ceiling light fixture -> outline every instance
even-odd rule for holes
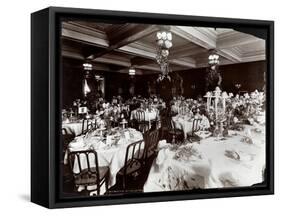
[[[93,70],[93,65],[91,63],[85,62],[87,63],[83,63],[83,67],[85,71],[89,71]]]
[[[217,50],[210,50],[210,55],[209,53],[208,61],[209,65],[218,65],[219,63],[219,56],[216,51]]]
[[[167,31],[158,31],[156,34],[156,40],[158,47],[157,46],[157,51],[156,60],[160,67],[161,74],[159,76],[158,81],[162,81],[165,77],[169,79],[170,80],[171,79],[169,75],[167,74],[170,72],[169,67],[168,57],[169,55],[169,49],[173,46],[172,39],[172,33]]]
[[[130,69],[129,67],[129,74],[130,76],[134,76],[136,74],[136,70],[135,69],[131,67]]]

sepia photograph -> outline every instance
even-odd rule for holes
[[[82,19],[64,19],[61,23],[60,35],[61,111],[61,135],[60,162],[61,196],[65,198],[75,198],[84,197],[183,191],[187,194],[195,190],[221,189],[253,187],[264,184],[267,170],[266,157],[266,96],[267,78],[266,38],[262,35],[246,29],[232,28],[149,24],[145,23],[105,22]]]

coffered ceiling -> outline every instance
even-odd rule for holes
[[[171,31],[173,38],[173,46],[170,50],[169,60],[170,64],[170,68],[174,71],[187,70],[193,68],[206,67],[208,64],[208,51],[215,48],[220,56],[220,63],[221,65],[247,62],[265,60],[265,40],[259,38],[252,35],[229,29],[181,26],[166,26],[139,24],[108,24],[79,21],[70,21],[62,23],[62,53],[63,57],[78,59],[83,61],[87,59],[92,61],[95,70],[113,71],[127,73],[129,67],[133,66],[136,70],[136,74],[159,73],[160,69],[155,60],[156,52],[156,32],[165,29]]]

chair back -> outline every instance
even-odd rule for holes
[[[181,106],[179,108],[179,114],[181,115],[185,115],[188,111],[188,107],[185,105]]]
[[[142,122],[145,121],[145,112],[142,110],[137,110],[136,113],[136,119],[138,122]]]
[[[195,119],[193,120],[192,131],[192,135],[194,135],[194,133],[200,130],[200,123],[202,119],[198,118],[199,119]]]
[[[67,128],[62,128],[61,134],[61,138],[63,146],[63,153],[65,152],[67,148],[69,143],[74,139],[74,135],[68,133],[66,129]]]
[[[133,166],[137,165],[142,164],[145,154],[145,145],[144,140],[140,140],[140,141],[135,142],[128,145],[126,151],[125,161],[124,170],[125,176],[127,172],[127,171],[133,169]]]
[[[172,130],[172,127],[171,118],[167,116],[162,116],[160,122],[161,120],[161,127],[167,128],[168,130]]]
[[[86,175],[90,178],[95,176],[96,177],[96,181],[97,187],[99,187],[100,179],[99,167],[98,160],[98,156],[96,151],[91,149],[92,150],[87,150],[75,151],[69,152],[69,161],[70,167],[72,171],[75,180],[76,179],[81,177],[81,174]],[[78,168],[79,172],[74,172],[73,167],[74,169],[74,165],[75,161],[78,165]]]
[[[150,131],[144,134],[145,146],[145,159],[146,159],[151,156],[156,154],[157,150],[158,143],[159,139],[159,130],[153,130],[155,131]]]
[[[176,128],[175,123],[171,118],[169,122],[170,124],[170,128],[171,130],[175,130]]]
[[[95,128],[95,127],[92,122],[91,120],[87,119],[83,119],[82,124],[82,132],[80,133],[85,134],[86,134],[89,130]]]

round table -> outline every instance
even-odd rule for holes
[[[113,186],[116,182],[116,176],[118,172],[124,165],[127,146],[132,143],[143,139],[142,133],[132,128],[127,128],[129,129],[120,130],[124,132],[124,136],[119,139],[115,145],[110,139],[102,140],[99,136],[95,136],[100,132],[98,132],[92,136],[89,137],[83,136],[76,137],[74,141],[72,141],[69,145],[68,151],[73,151],[86,150],[92,148],[94,148],[98,154],[98,160],[99,166],[109,166],[110,175],[109,182],[109,187]],[[85,155],[80,155],[81,167],[83,169],[87,168],[87,163]],[[73,166],[73,173],[79,173],[79,169],[77,160],[75,160]],[[90,159],[90,166],[93,167],[95,166],[94,158]],[[68,152],[66,152],[64,162],[66,165],[68,161]],[[141,149],[144,150],[144,142]]]

